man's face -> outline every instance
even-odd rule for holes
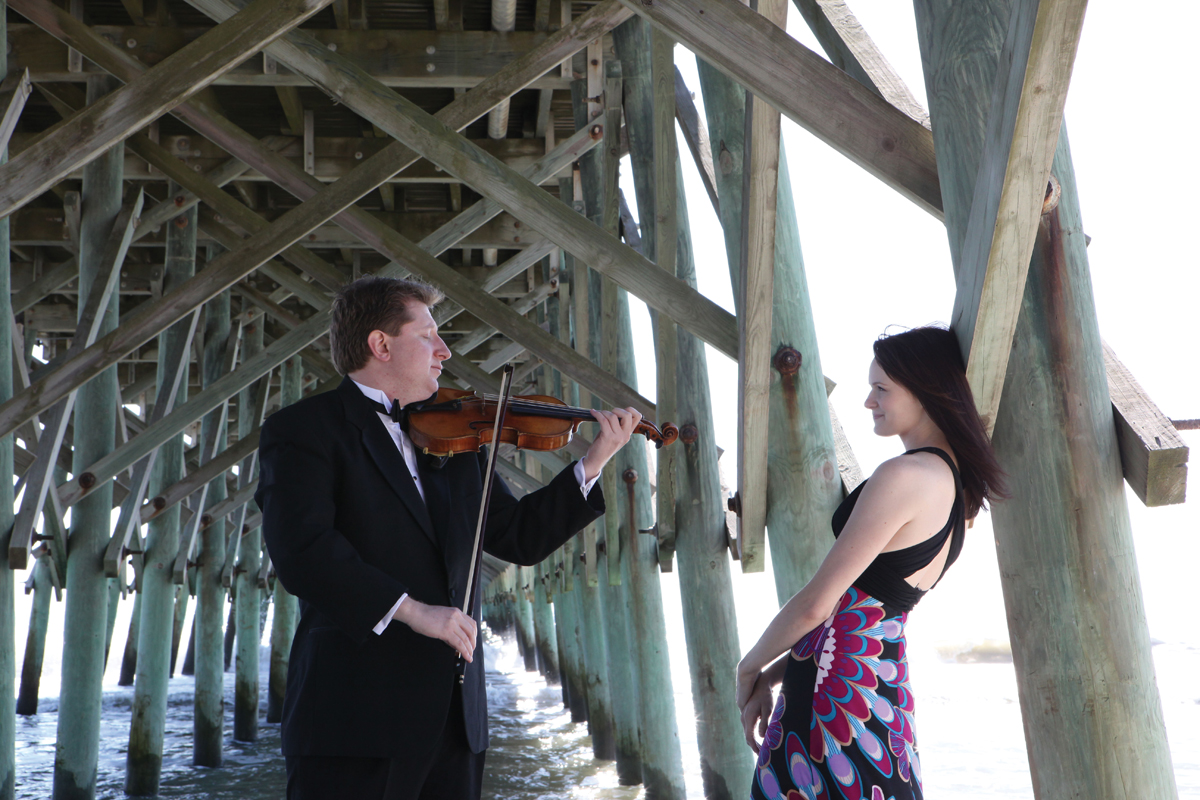
[[[437,326],[427,306],[417,300],[409,300],[408,305],[410,320],[402,326],[398,334],[394,336],[381,332],[386,358],[382,359],[389,386],[382,387],[393,399],[398,400],[404,405],[427,398],[438,390],[438,377],[441,373],[441,362],[450,357],[451,353],[437,332]]]

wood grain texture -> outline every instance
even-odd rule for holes
[[[994,422],[1039,223],[1084,14],[1087,0],[1018,0],[1014,5],[1000,62],[993,93],[984,148],[956,275],[957,287],[951,326],[956,332],[967,363],[967,374],[979,412],[990,432]]]
[[[271,54],[340,99],[342,103],[453,174],[601,272],[612,277],[621,286],[731,356],[737,349],[733,322],[729,314],[714,303],[670,276],[605,232],[584,223],[552,197],[523,178],[517,172],[456,134],[456,130],[345,62],[304,32],[295,31],[272,47]],[[225,0],[192,0],[208,14],[214,5],[229,10]]]
[[[940,217],[941,201],[931,133],[866,87],[796,41],[777,26],[734,0],[657,0],[648,6],[640,0],[622,0],[629,8],[668,32],[693,52],[765,100],[839,152],[930,213]]]
[[[929,115],[922,106],[870,37],[844,0],[792,0],[833,64],[869,88],[924,127],[929,128]]]
[[[744,257],[739,271],[741,280],[739,315],[739,384],[738,491],[741,503],[738,531],[738,544],[743,574],[765,570],[765,557],[769,440],[769,391],[771,383],[772,319],[775,263],[776,215],[779,181],[780,113],[766,101],[748,92],[746,96],[746,132],[744,136],[741,249]],[[786,25],[787,0],[761,0],[757,4],[762,18],[781,28]]]
[[[651,79],[653,107],[653,138],[655,249],[654,259],[659,267],[673,277],[677,277],[676,262],[679,217],[676,212],[678,197],[675,176],[678,155],[675,125],[676,70],[674,63],[674,40],[661,31],[647,27],[651,42]],[[679,448],[669,447],[657,450],[656,457],[655,523],[657,534],[659,568],[665,572],[671,571],[676,539],[676,473]],[[657,425],[676,421],[678,400],[676,366],[678,347],[678,330],[675,322],[662,313],[656,317],[655,340]]]
[[[1189,449],[1171,421],[1153,402],[1108,344],[1104,343],[1103,348],[1109,394],[1112,404],[1123,473],[1130,486],[1145,505],[1152,507],[1185,503]]]
[[[715,212],[720,216],[720,207],[709,137],[704,122],[699,117],[692,95],[683,79],[682,74],[675,68],[675,113],[685,140],[691,153],[707,194]]]
[[[223,254],[219,268],[210,265],[201,275],[167,294],[152,308],[146,303],[127,315],[123,326],[0,407],[0,430],[10,430],[103,370],[202,303],[236,281],[374,188],[383,180],[413,162],[417,155],[396,143],[362,164],[353,174],[320,192],[318,200],[293,210],[291,218],[277,220],[275,224],[251,237],[234,253]],[[628,12],[610,0],[610,4],[595,8],[549,38],[546,44],[454,101],[439,113],[454,124],[462,127],[480,116],[503,96],[520,88],[613,24],[628,17]],[[23,7],[26,17],[34,13],[38,24],[65,38],[72,20],[56,15],[57,9],[39,6],[45,13],[38,15],[35,8]],[[88,58],[116,69],[129,69],[129,61],[118,59],[119,49],[93,48]],[[299,177],[285,171],[276,177],[283,182],[303,187],[304,172],[297,170]],[[186,117],[189,124],[201,125],[209,117],[203,111]],[[87,29],[80,25],[68,35],[81,41],[89,39]],[[317,193],[319,188],[291,190]]]
[[[210,84],[215,78],[292,27],[318,12],[330,0],[257,0],[235,19],[218,27],[120,89],[113,92],[74,117],[53,127],[38,141],[7,164],[0,166],[0,216],[8,215],[76,169]]]

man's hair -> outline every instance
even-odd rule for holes
[[[398,335],[402,326],[410,320],[409,301],[416,301],[430,307],[443,300],[443,293],[427,284],[414,281],[372,276],[365,276],[344,286],[333,299],[331,310],[330,334],[331,350],[334,365],[340,374],[345,375],[359,370],[366,366],[371,356],[367,338],[372,331],[379,330],[391,336]]]

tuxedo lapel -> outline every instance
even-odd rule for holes
[[[347,377],[339,387],[349,420],[360,429],[362,445],[381,472],[392,489],[419,524],[425,535],[435,544],[441,544],[426,505],[417,489],[406,464],[395,443],[379,418],[372,403]]]

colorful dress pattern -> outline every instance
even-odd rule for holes
[[[913,698],[909,687],[904,632],[907,613],[889,613],[887,606],[853,586],[843,596],[833,616],[794,645],[786,671],[783,686],[770,721],[756,767],[752,797],[775,800],[904,800],[921,798],[920,770],[913,724]]]
[[[902,577],[931,562],[949,539],[951,543],[943,574],[961,551],[965,525],[960,476],[952,460],[941,450],[922,448],[941,456],[953,471],[958,494],[945,528],[924,542],[903,550],[882,553],[842,597],[832,615],[793,646],[788,659],[781,688],[757,761],[751,791],[753,800],[922,800],[921,772],[914,727],[914,701],[910,686],[904,631],[908,613],[925,592],[909,586]],[[836,512],[833,523],[835,536],[840,533],[861,491],[861,484]]]

